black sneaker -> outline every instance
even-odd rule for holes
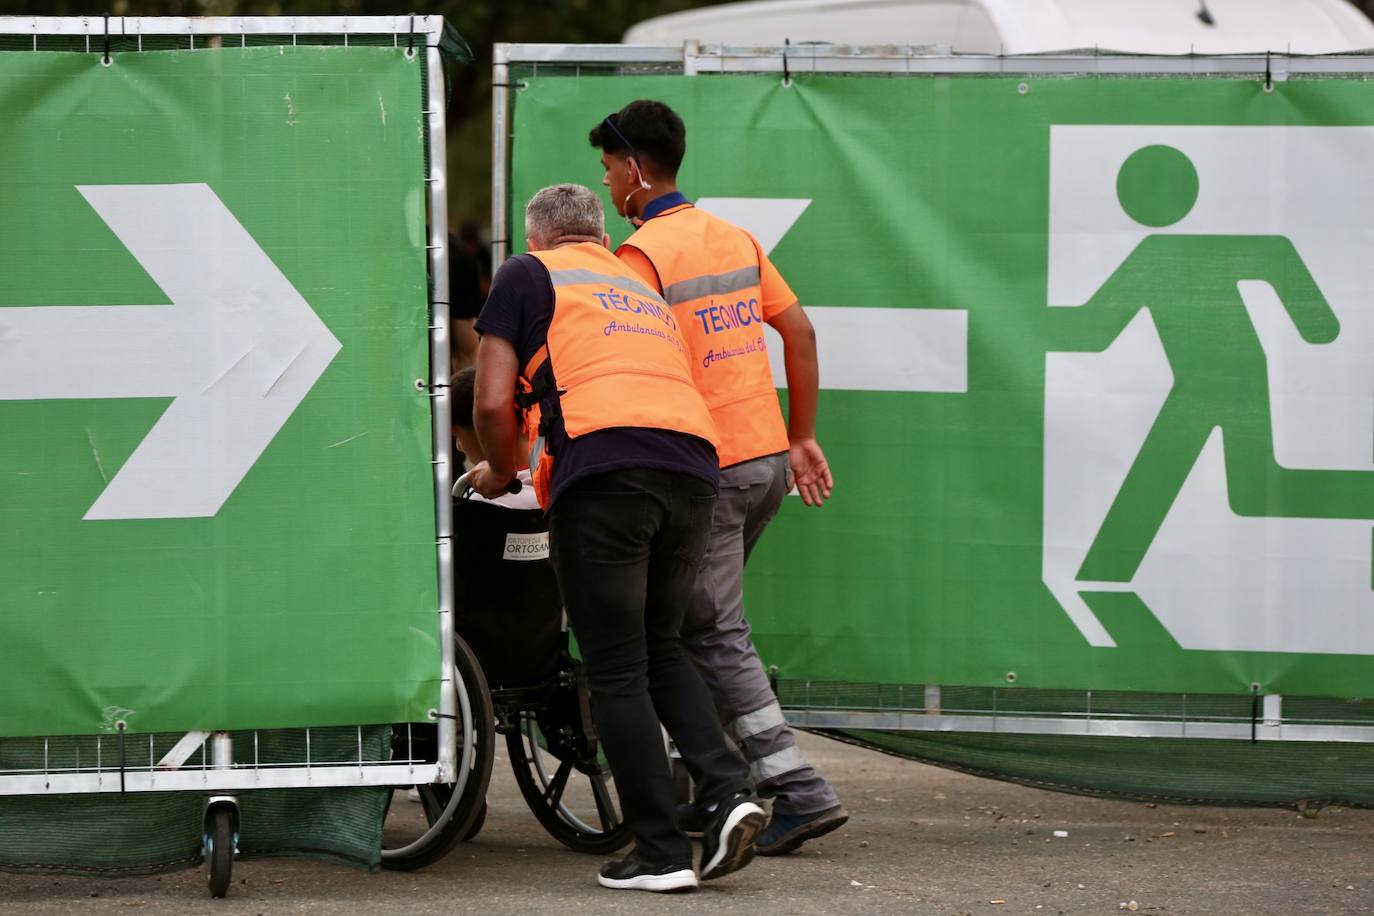
[[[690,836],[699,837],[705,832],[710,819],[710,815],[694,803],[690,802],[676,805],[674,815],[676,824],[682,831]]]
[[[620,861],[606,863],[599,871],[598,882],[601,886],[613,889],[625,889],[661,892],[690,891],[698,886],[698,880],[690,863],[673,865],[659,866],[642,863],[633,852]]]
[[[700,875],[702,880],[715,879],[743,868],[753,859],[755,852],[755,840],[767,821],[764,812],[748,793],[736,793],[718,804],[704,832]]]

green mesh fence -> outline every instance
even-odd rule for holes
[[[120,794],[0,797],[0,871],[72,874],[139,875],[195,866],[201,862],[202,825],[207,793],[184,791]],[[239,792],[241,856],[305,855],[372,869],[379,866],[382,822],[391,788],[341,788],[337,789],[271,789]],[[118,785],[121,756],[118,740],[106,735],[98,744],[93,737],[0,741],[0,771],[90,768],[98,763],[111,784]],[[309,757],[317,765],[365,760],[387,760],[391,752],[391,726],[373,726],[360,730],[349,728],[311,729]],[[261,732],[255,747],[249,735],[235,740],[235,764],[245,766],[298,763],[306,759],[305,732],[293,730]],[[126,770],[149,769],[181,737],[177,735],[130,736],[121,757]],[[193,767],[203,764],[203,753],[198,751],[186,764]]]
[[[1071,794],[1183,804],[1255,806],[1309,809],[1325,806],[1374,807],[1374,746],[1367,744],[1096,737],[1002,734],[957,734],[847,730],[821,733],[884,752],[972,774]]]

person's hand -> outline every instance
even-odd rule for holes
[[[833,486],[833,480],[822,449],[814,438],[791,440],[789,452],[789,466],[799,493],[806,506],[820,506],[830,497]]]
[[[488,499],[493,499],[505,493],[507,486],[513,478],[513,475],[502,476],[494,473],[487,461],[483,461],[474,466],[469,473],[468,484],[475,492]]]

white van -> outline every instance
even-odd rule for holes
[[[1090,48],[1145,54],[1227,54],[1270,51],[1302,54],[1331,53],[1374,48],[1374,23],[1346,0],[750,0],[653,18],[633,26],[623,37],[626,44],[677,44],[687,40],[738,45],[819,42],[846,45],[930,45],[967,53],[1031,53]]]

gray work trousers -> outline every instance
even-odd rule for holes
[[[767,525],[777,513],[788,490],[788,457],[784,454],[755,459],[721,470],[719,499],[714,507],[710,539],[693,589],[682,632],[682,642],[709,689],[728,734],[740,744],[759,795],[773,800],[774,812],[798,815],[817,813],[840,804],[831,786],[802,758],[791,729],[787,725],[752,640],[743,607],[743,574],[746,560]]]

